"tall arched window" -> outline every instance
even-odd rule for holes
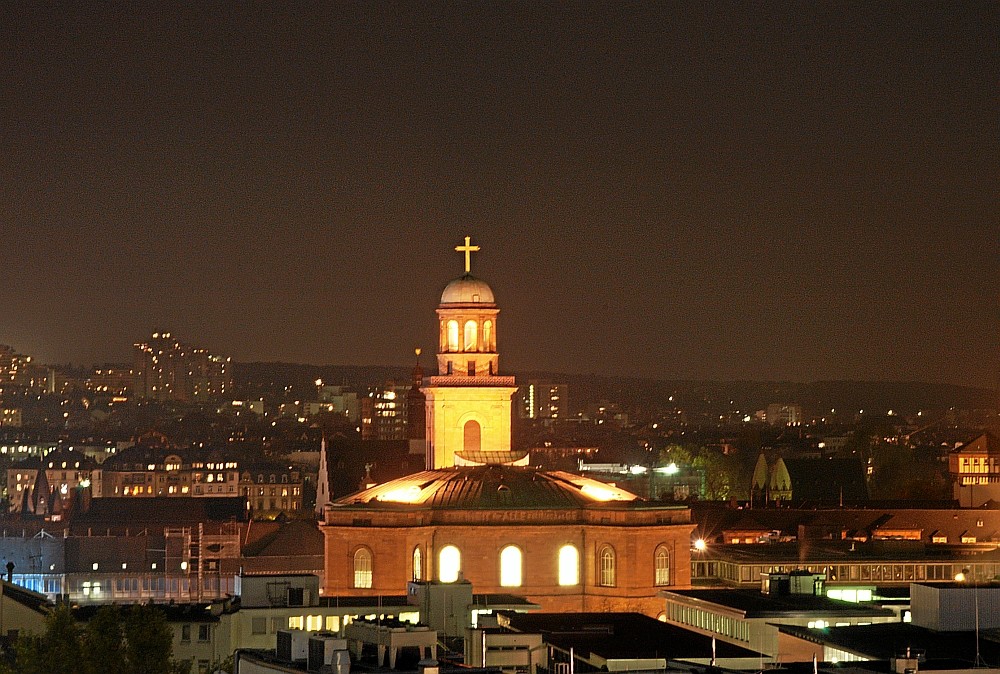
[[[477,323],[473,320],[468,320],[464,326],[464,351],[478,351],[477,338]]]
[[[416,581],[422,580],[422,552],[420,546],[416,546],[413,551],[412,558],[412,579]]]
[[[463,447],[466,452],[472,451],[477,452],[481,450],[481,426],[476,420],[468,420],[464,426],[464,437]]]
[[[448,351],[454,352],[459,350],[459,325],[457,320],[450,320],[447,324]]]
[[[518,547],[512,545],[504,547],[500,554],[500,585],[506,587],[519,587],[522,583],[522,552]]]
[[[614,550],[611,546],[604,546],[599,553],[599,580],[598,585],[606,587],[614,587],[616,584],[616,558]]]
[[[665,545],[661,545],[656,548],[654,555],[654,565],[655,575],[654,580],[656,586],[665,586],[670,584],[670,558],[668,549]]]
[[[560,586],[573,586],[579,584],[580,573],[579,552],[575,546],[567,544],[561,547],[558,554],[558,582]]]
[[[438,575],[439,582],[453,582],[457,581],[461,570],[461,554],[457,547],[451,545],[447,545],[441,549],[439,554]]]
[[[366,548],[359,548],[354,555],[354,588],[369,589],[372,587],[373,574],[372,553]]]
[[[495,347],[493,343],[493,322],[490,320],[486,320],[483,325],[483,339],[484,351],[491,352],[495,351]]]

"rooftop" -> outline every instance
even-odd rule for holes
[[[605,659],[622,659],[663,658],[667,659],[710,658],[712,651],[712,637],[695,633],[682,628],[670,625],[639,613],[503,613],[502,623],[514,631],[542,633],[546,642],[564,650],[571,648],[584,658],[594,654]],[[717,658],[758,658],[760,653],[722,641],[716,641]]]
[[[659,592],[660,596],[667,598],[676,597],[719,606],[742,612],[746,618],[811,617],[890,617],[896,614],[890,609],[881,608],[868,604],[861,604],[832,599],[822,595],[802,594],[765,594],[757,590],[741,589],[694,589],[690,590],[668,590]]]
[[[966,668],[973,664],[976,647],[976,635],[974,631],[956,632],[939,632],[909,623],[894,622],[868,625],[818,629],[783,625],[777,626],[780,632],[798,637],[815,643],[828,645],[871,658],[885,660],[902,655],[908,647],[916,655],[922,654],[928,660],[954,660],[964,663]],[[979,644],[981,657],[988,663],[1000,663],[1000,644],[995,630],[983,630],[980,635]]]
[[[549,471],[501,465],[447,468],[425,471],[387,482],[340,499],[336,502],[335,507],[360,505],[390,508],[405,504],[436,508],[487,509],[573,509],[609,503],[619,504],[647,503],[635,495],[611,484],[561,471]]]

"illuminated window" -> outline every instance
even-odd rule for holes
[[[571,586],[579,584],[579,574],[580,570],[579,559],[579,553],[576,547],[572,545],[564,545],[559,549],[558,564],[558,581],[560,586]]]
[[[418,546],[414,548],[412,558],[412,578],[417,581],[422,580],[422,555],[421,548]]]
[[[457,581],[461,570],[461,553],[454,545],[448,545],[441,549],[439,556],[439,562],[438,577],[440,582],[453,582]]]
[[[464,426],[464,440],[463,447],[466,452],[478,452],[481,448],[481,426],[476,420],[468,420]]]
[[[373,575],[372,568],[372,553],[366,548],[360,548],[355,552],[354,559],[354,588],[368,589],[372,587],[372,579]]]
[[[522,552],[518,547],[511,545],[502,549],[500,556],[500,585],[506,587],[519,587],[522,583]]]
[[[495,348],[493,344],[493,325],[492,321],[488,320],[483,323],[483,338],[484,350],[490,352],[495,351]]]
[[[450,320],[447,325],[448,351],[459,351],[459,326],[457,320]]]
[[[609,546],[605,546],[600,550],[599,561],[599,585],[606,587],[614,587],[616,583],[616,564],[615,551]]]
[[[470,320],[465,323],[464,330],[464,351],[477,351],[477,325],[474,320]]]
[[[666,546],[660,545],[656,550],[654,555],[655,585],[660,586],[670,585],[670,562],[669,553]]]

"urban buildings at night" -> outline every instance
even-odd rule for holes
[[[139,397],[157,400],[186,402],[218,399],[232,393],[231,359],[211,354],[207,349],[184,344],[169,332],[153,332],[149,341],[134,343],[134,393]]]
[[[515,409],[521,419],[565,419],[569,417],[569,387],[566,383],[561,384],[543,380],[529,380],[519,386],[516,395]]]

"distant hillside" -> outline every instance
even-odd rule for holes
[[[768,403],[797,403],[807,410],[867,410],[883,414],[890,409],[904,415],[923,409],[996,409],[1000,400],[1000,393],[993,390],[950,385],[913,382],[876,382],[824,381],[807,383],[793,382],[748,382],[662,381],[649,379],[540,372],[514,372],[519,380],[540,379],[569,384],[570,404],[573,411],[604,402],[618,403],[625,411],[632,413],[675,406],[694,412],[727,408],[731,399],[737,409],[752,411],[765,408]],[[317,378],[330,385],[342,385],[358,389],[391,381],[404,385],[410,381],[412,368],[384,366],[314,365],[254,362],[234,364],[233,370],[237,393],[248,396],[271,395],[289,386],[291,396],[305,396],[314,390]],[[432,368],[432,363],[425,361],[425,367]]]

